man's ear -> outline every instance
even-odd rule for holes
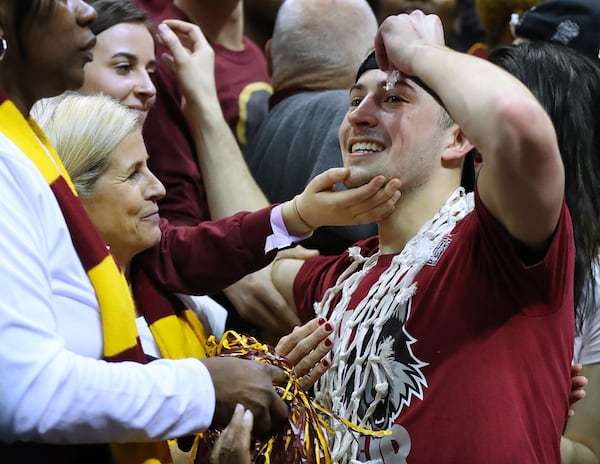
[[[271,44],[272,40],[268,39],[265,44],[264,46],[265,58],[266,56],[268,74],[272,77],[273,72],[272,63],[271,48]]]
[[[461,161],[474,147],[466,137],[460,128],[455,125],[449,137],[449,142],[442,155],[442,163],[453,163],[457,161]]]

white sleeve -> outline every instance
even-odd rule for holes
[[[282,249],[290,246],[293,244],[312,236],[312,232],[304,235],[298,236],[290,235],[283,220],[282,214],[283,204],[280,204],[271,209],[270,216],[270,222],[273,233],[266,238],[264,251],[267,253],[275,249]]]
[[[594,364],[600,362],[600,308],[596,307],[593,317],[583,322],[582,333],[576,337],[575,342],[574,362],[578,362],[584,365]],[[600,257],[594,263],[594,269],[596,300],[600,302]]]
[[[600,310],[597,309],[593,318],[586,322],[583,327],[582,334],[576,338],[575,349],[575,357],[574,361],[586,365],[592,364],[600,362]]]
[[[21,440],[70,443],[130,441],[176,437],[205,429],[210,425],[215,407],[215,392],[208,370],[197,360],[161,360],[145,365],[134,363],[107,363],[89,354],[101,352],[101,346],[97,343],[100,326],[94,318],[98,310],[88,303],[94,300],[91,287],[75,254],[55,199],[45,182],[30,162],[8,145],[0,133],[0,435],[3,441]],[[78,327],[79,337],[69,337],[60,321],[63,313],[69,314],[69,328]],[[71,339],[91,340],[79,350],[73,350]]]

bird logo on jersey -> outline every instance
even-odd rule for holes
[[[408,333],[404,324],[409,313],[412,298],[400,308],[399,314],[385,322],[378,337],[373,341],[373,326],[369,327],[363,340],[375,343],[378,348],[376,356],[370,357],[371,370],[364,379],[365,385],[357,399],[359,404],[358,417],[363,418],[369,416],[366,425],[373,430],[390,430],[393,435],[380,437],[361,437],[361,455],[366,459],[384,463],[389,462],[397,463],[402,456],[406,457],[410,448],[410,437],[403,427],[395,423],[404,408],[410,405],[414,398],[422,400],[427,383],[421,369],[429,364],[418,359],[410,347],[416,340]],[[351,386],[356,385],[352,376],[342,402],[346,403],[353,400],[357,393]],[[356,351],[349,353],[349,363],[355,363]],[[361,369],[355,369],[353,375],[364,375],[365,371]],[[365,352],[364,347],[359,347],[360,351]]]

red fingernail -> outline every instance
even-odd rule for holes
[[[318,324],[321,325],[322,325],[327,321],[323,318],[319,318],[318,320]]]
[[[324,342],[326,344],[324,345],[328,347],[332,346],[332,343],[330,339],[326,338]]]
[[[326,359],[322,359],[321,363],[322,361],[322,363],[325,367],[329,367],[330,364],[328,360]]]
[[[332,331],[333,329],[332,325],[330,323],[326,323],[325,325],[325,329],[328,331]]]

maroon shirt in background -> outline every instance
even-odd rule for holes
[[[255,133],[268,111],[268,102],[272,93],[272,89],[267,69],[266,59],[261,49],[245,36],[243,40],[244,46],[244,51],[231,51],[217,44],[211,44],[215,52],[215,75],[218,95],[225,118],[241,146],[245,146],[246,140]]]
[[[157,100],[145,123],[143,135],[150,156],[149,167],[166,186],[166,195],[159,203],[161,214],[175,225],[194,225],[210,218],[205,189],[197,159],[197,155],[191,131],[180,108],[181,94],[175,75],[161,60],[160,55],[166,50],[159,46],[156,54],[158,58],[155,82],[157,89]],[[244,37],[245,50],[238,52],[231,51],[217,45],[213,45],[215,52],[215,76],[217,84],[217,91],[223,112],[239,143],[245,141],[247,132],[258,125],[268,110],[268,98],[271,93],[265,57],[260,49]],[[154,22],[158,24],[165,19],[177,19],[189,21],[185,14],[169,1],[161,11],[151,8],[152,0],[136,0],[139,6],[146,9]]]

